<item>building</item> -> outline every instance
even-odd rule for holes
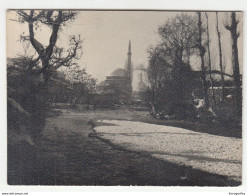
[[[132,89],[132,81],[133,69],[131,59],[132,54],[131,49],[131,41],[129,41],[128,51],[127,56],[127,63],[125,67],[126,68],[118,68],[112,71],[112,73],[108,76],[107,76],[105,81],[103,81],[100,85],[100,89],[101,87],[100,93],[105,94],[111,94],[111,102],[114,103],[125,104],[129,104],[131,103]]]

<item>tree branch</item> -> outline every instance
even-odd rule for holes
[[[51,61],[52,65],[54,65],[54,69],[56,69],[62,66],[69,66],[77,64],[72,62],[73,59],[78,59],[78,52],[82,47],[82,41],[80,40],[80,36],[77,40],[74,35],[70,40],[70,45],[72,45],[72,46],[68,51],[68,53],[66,57],[61,57],[64,56],[63,49],[59,48],[56,47],[53,54]]]

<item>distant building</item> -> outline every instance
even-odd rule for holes
[[[102,94],[110,94],[111,99],[113,103],[128,104],[132,103],[131,102],[132,90],[132,75],[133,71],[131,59],[131,54],[132,56],[131,49],[131,41],[129,41],[128,51],[127,56],[128,56],[127,63],[125,69],[121,68],[118,68],[113,71],[109,76],[107,76],[105,81],[101,82],[99,88],[100,88],[99,92]]]

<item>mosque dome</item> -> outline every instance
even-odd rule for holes
[[[119,69],[116,69],[112,72],[110,76],[124,77],[126,76],[126,70],[121,68],[117,68]]]

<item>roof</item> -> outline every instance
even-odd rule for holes
[[[126,75],[126,70],[122,69],[123,68],[119,68],[117,69],[116,69],[109,75],[112,76],[125,77]]]

